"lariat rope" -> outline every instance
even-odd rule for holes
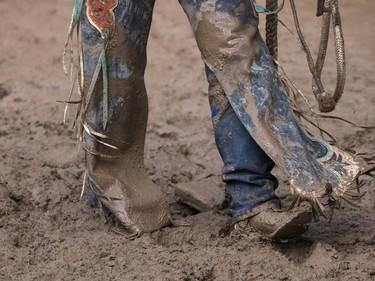
[[[346,74],[346,67],[344,41],[342,30],[340,13],[339,11],[338,0],[318,0],[317,11],[317,16],[322,16],[323,20],[319,48],[316,60],[313,59],[309,48],[306,42],[301,30],[294,0],[290,0],[293,17],[299,41],[306,56],[308,66],[313,78],[312,89],[318,103],[320,112],[330,112],[334,110],[339,100],[342,96],[344,89]],[[282,8],[284,4],[284,0],[280,6],[278,6],[278,0],[266,0],[266,8],[256,5],[257,11],[266,14],[266,43],[271,55],[277,67],[278,51],[277,26],[279,21],[278,17],[278,13]],[[321,80],[321,75],[325,60],[329,38],[329,32],[332,17],[332,21],[335,47],[337,71],[337,77],[335,90],[333,95],[326,92]]]
[[[303,36],[299,23],[298,17],[294,0],[290,0],[294,20],[299,40],[305,53],[310,71],[313,77],[313,92],[318,102],[320,112],[330,112],[334,110],[337,103],[342,96],[344,89],[346,74],[345,51],[344,46],[344,42],[341,24],[341,20],[338,5],[338,0],[318,0],[318,16],[323,15],[323,21],[318,54],[316,61],[313,60],[311,53]],[[321,73],[323,68],[329,36],[329,27],[331,16],[332,20],[335,46],[337,71],[337,78],[335,91],[333,95],[326,92],[321,81]]]
[[[274,61],[278,61],[278,13],[272,13],[266,15],[266,44],[272,57],[273,57]],[[278,0],[267,0],[266,3],[266,9],[269,11],[276,11],[278,8]],[[277,67],[276,63],[275,62],[275,67]]]

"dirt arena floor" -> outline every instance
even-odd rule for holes
[[[112,231],[112,225],[104,224],[101,216],[93,214],[86,200],[80,201],[81,183],[84,169],[83,156],[77,149],[75,133],[71,126],[62,125],[64,106],[56,101],[67,99],[70,85],[61,67],[62,50],[69,22],[73,0],[0,0],[0,142],[0,280],[261,280],[375,280],[375,183],[368,183],[363,190],[367,192],[356,209],[346,207],[335,212],[332,222],[321,221],[312,225],[308,232],[299,239],[283,243],[272,242],[251,231],[235,231],[227,235],[219,231],[229,219],[214,210],[203,213],[198,213],[179,203],[173,192],[177,183],[205,181],[201,188],[220,183],[221,161],[214,144],[206,91],[207,85],[201,60],[187,20],[177,1],[157,0],[148,49],[149,59],[146,77],[150,107],[146,154],[146,166],[153,181],[159,185],[168,197],[175,218],[191,224],[187,227],[166,228],[131,241]],[[374,125],[375,41],[375,2],[363,0],[351,1],[340,1],[347,53],[347,66],[348,70],[346,91],[334,114],[364,125]],[[307,93],[309,100],[315,104],[310,89],[311,80],[303,54],[295,41],[284,29],[280,28],[280,60],[294,81]],[[336,121],[323,121],[324,126],[332,131],[341,146],[367,152],[375,152],[375,132],[356,128]],[[315,54],[321,21],[315,17],[315,1],[297,1],[304,33]],[[329,88],[333,88],[335,77],[334,57],[331,51],[323,79]],[[279,16],[292,27],[288,4]],[[69,112],[69,125],[73,121],[74,111],[73,107]],[[281,187],[280,195],[288,192]]]

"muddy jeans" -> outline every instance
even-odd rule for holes
[[[275,163],[286,173],[295,189],[306,197],[324,195],[327,181],[335,188],[341,185],[340,175],[331,171],[337,167],[337,163],[323,163],[331,154],[331,148],[325,142],[309,137],[303,130],[296,119],[290,106],[283,87],[276,74],[271,57],[258,29],[258,17],[251,0],[178,0],[188,17],[205,65],[209,87],[209,97],[217,146],[224,162],[223,179],[226,184],[226,190],[231,197],[231,210],[234,217],[241,216],[250,212],[255,207],[275,197],[274,192],[278,182],[270,173]],[[102,102],[100,96],[84,102],[90,105],[83,117],[95,130],[109,136],[115,136],[127,143],[131,143],[134,125],[128,126],[136,122],[144,131],[147,120],[147,106],[144,102],[147,98],[143,78],[146,61],[146,48],[152,16],[154,0],[119,0],[118,6],[114,10],[116,21],[116,28],[107,47],[107,60],[109,87],[109,121],[106,127],[102,127]],[[93,75],[102,44],[102,40],[98,31],[89,23],[84,9],[81,21],[82,25],[84,58],[84,76],[89,81]]]

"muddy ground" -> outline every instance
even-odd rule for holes
[[[363,188],[367,192],[358,209],[346,208],[335,213],[332,223],[322,221],[314,224],[303,237],[286,243],[274,243],[250,231],[221,236],[219,232],[228,219],[214,211],[199,214],[178,203],[173,194],[174,187],[181,182],[197,182],[207,179],[201,188],[220,183],[221,161],[215,147],[212,133],[203,66],[187,21],[177,1],[157,0],[149,47],[149,61],[146,78],[149,95],[150,111],[146,152],[146,164],[152,180],[160,186],[167,195],[175,217],[192,224],[187,227],[166,228],[130,241],[121,235],[114,233],[99,215],[94,215],[86,201],[80,201],[82,176],[84,169],[82,155],[77,149],[74,129],[61,123],[64,106],[55,101],[66,99],[70,85],[61,68],[61,56],[73,1],[65,0],[52,1],[46,0],[0,0],[0,142],[0,280],[337,280],[375,280],[375,195],[374,184],[368,184]],[[348,74],[346,91],[335,113],[360,124],[374,125],[375,40],[374,36],[375,16],[375,2],[363,0],[351,1],[340,1],[346,42]],[[280,60],[296,83],[307,92],[311,101],[310,78],[303,55],[293,38],[282,28],[280,34]],[[336,136],[341,146],[371,152],[375,151],[375,132],[332,121],[324,121],[325,126]],[[315,0],[298,2],[304,33],[316,53],[320,22],[315,17]],[[332,53],[325,74],[325,81],[332,89],[335,78],[334,60]],[[280,17],[291,26],[291,15],[287,6]],[[73,108],[69,113],[71,124],[74,113]]]

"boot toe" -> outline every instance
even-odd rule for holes
[[[276,240],[280,240],[289,239],[299,236],[308,230],[308,229],[311,224],[313,216],[312,213],[311,208],[308,204],[304,204],[297,207],[291,210],[282,212],[281,211],[277,211],[271,208],[265,210],[254,216],[249,219],[249,223],[252,228],[257,231],[263,234],[272,239]]]

